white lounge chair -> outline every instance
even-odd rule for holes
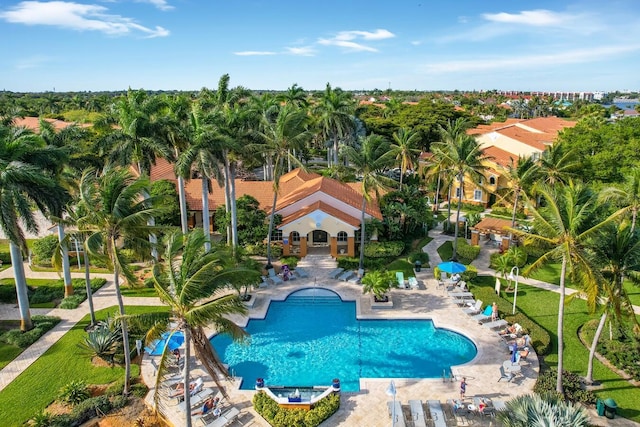
[[[401,404],[399,400],[395,400],[395,410],[394,412],[394,402],[392,401],[387,402],[388,409],[390,417],[393,417],[394,413],[395,412],[395,419],[393,425],[396,427],[406,427],[404,416],[402,410]]]
[[[472,316],[472,319],[479,322],[479,323],[483,323],[491,320],[492,314],[492,306],[488,305],[482,313]]]
[[[433,422],[435,427],[447,427],[447,426],[443,410],[440,401],[436,400],[428,400],[428,405],[431,416]]]
[[[411,276],[411,277],[408,278],[408,284],[410,288],[414,289],[418,289],[419,285],[417,280],[416,277]]]
[[[425,416],[421,400],[409,400],[409,404],[411,411],[412,420],[415,427],[427,427]]]
[[[406,288],[403,272],[399,271],[397,272],[396,273],[396,277],[398,284],[399,287],[402,288]]]
[[[337,279],[344,270],[343,268],[336,268],[329,273],[329,277],[332,279]]]
[[[283,280],[275,273],[275,269],[271,268],[272,269],[268,269],[269,275],[269,279],[274,285],[278,285],[283,283]]]
[[[240,411],[235,407],[231,407],[229,410],[223,413],[218,417],[205,424],[205,427],[224,427],[230,424],[240,415]]]
[[[463,309],[463,312],[469,315],[475,315],[480,313],[483,302],[482,300],[476,300],[474,306]]]
[[[507,321],[503,319],[497,319],[499,320],[488,322],[489,323],[484,323],[483,326],[488,328],[491,329],[496,329],[501,328],[508,325]]]

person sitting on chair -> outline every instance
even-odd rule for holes
[[[192,415],[203,415],[207,414],[210,410],[215,408],[219,402],[219,398],[217,398],[209,397],[204,403],[200,410],[193,412]],[[215,415],[215,411],[214,409],[214,413]]]
[[[457,273],[455,273],[451,276],[450,280],[455,283],[457,283],[461,280],[461,276]]]
[[[169,396],[173,398],[180,396],[184,394],[184,382],[180,382],[176,384],[175,389],[175,393]],[[191,393],[194,389],[196,384],[194,382],[190,382],[189,387]]]
[[[524,349],[520,351],[520,359],[526,359],[530,352],[529,347],[524,347]]]

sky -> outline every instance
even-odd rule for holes
[[[489,0],[294,0],[114,0],[26,1],[0,0],[0,39],[5,47],[0,58],[0,90],[33,92],[46,91],[91,91],[135,89],[160,90],[198,90],[204,87],[215,88],[221,75],[230,74],[230,85],[256,90],[284,90],[295,84],[307,90],[322,90],[327,84],[347,90],[453,90],[586,91],[640,90],[640,0]]]

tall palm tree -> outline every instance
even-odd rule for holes
[[[517,208],[521,197],[528,198],[528,194],[538,176],[539,168],[535,161],[530,157],[526,157],[520,156],[515,164],[512,158],[503,175],[509,186],[502,197],[506,199],[513,196],[512,220],[511,227],[515,228]]]
[[[134,284],[136,279],[123,254],[123,241],[127,242],[129,248],[141,253],[143,249],[149,249],[148,237],[153,231],[147,224],[148,220],[160,211],[153,206],[154,198],[143,196],[148,193],[149,181],[146,177],[134,178],[127,169],[109,168],[100,177],[91,169],[84,171],[80,181],[80,204],[85,215],[77,220],[78,231],[87,235],[85,246],[92,256],[104,260],[114,273],[113,277],[120,316],[126,315],[120,285],[120,274],[124,276],[130,284]],[[128,394],[131,362],[127,322],[124,318],[121,323],[124,350],[125,370],[124,395]]]
[[[333,164],[338,165],[339,145],[340,139],[345,137],[355,130],[355,122],[353,117],[354,107],[352,100],[349,94],[337,88],[333,89],[329,83],[327,83],[325,90],[314,110],[314,112],[318,119],[318,124],[321,135],[332,142],[333,152]]]
[[[186,235],[176,231],[168,235],[165,240],[165,249],[162,262],[155,265],[153,271],[154,287],[162,302],[170,307],[170,319],[174,327],[173,331],[182,330],[185,338],[185,368],[183,374],[186,407],[190,408],[189,397],[189,355],[191,344],[194,346],[195,354],[224,396],[228,397],[220,377],[228,378],[228,372],[210,343],[204,328],[212,328],[219,333],[228,334],[237,341],[246,337],[246,332],[228,317],[235,315],[245,315],[247,310],[237,294],[229,291],[236,282],[246,281],[248,277],[259,278],[259,272],[255,270],[235,267],[230,254],[223,250],[206,251],[204,247],[205,233],[198,229]],[[165,353],[161,359],[156,380],[154,400],[158,401],[167,360],[165,347]],[[168,327],[167,322],[159,322],[147,333],[147,342],[156,338]],[[185,425],[191,425],[191,414],[187,409],[186,414]]]
[[[475,182],[479,182],[483,177],[483,172],[487,169],[486,162],[489,158],[485,155],[477,140],[472,136],[468,135],[462,131],[466,122],[459,123],[460,119],[449,125],[446,133],[442,135],[442,141],[433,144],[434,148],[442,157],[442,161],[455,176],[458,181],[458,202],[454,235],[456,236],[453,246],[453,260],[457,260],[457,251],[460,213],[464,191],[464,185],[465,179],[469,179]]]
[[[420,150],[416,148],[416,144],[420,141],[420,135],[419,133],[406,128],[401,128],[393,134],[394,142],[390,145],[390,149],[388,155],[395,159],[401,170],[400,181],[400,188],[402,188],[403,178],[408,169],[414,170]]]
[[[376,201],[380,199],[379,195],[382,190],[388,190],[395,182],[382,174],[391,165],[391,159],[386,154],[389,148],[389,143],[383,136],[372,134],[363,139],[360,149],[349,146],[344,146],[344,153],[357,176],[361,178],[362,205],[361,214],[360,245],[360,254],[359,269],[358,273],[361,278],[364,273],[364,255],[365,233],[365,216],[367,204],[371,204],[373,200],[372,195],[376,195]]]
[[[294,83],[293,85],[284,92],[278,95],[276,99],[286,104],[291,104],[295,105],[299,107],[306,108],[309,104],[307,97],[303,88]]]
[[[593,383],[593,361],[598,342],[607,318],[610,314],[618,324],[623,322],[623,317],[628,317],[635,325],[636,329],[640,326],[634,313],[632,304],[624,287],[624,280],[627,279],[636,285],[640,285],[640,235],[631,228],[626,221],[617,226],[605,228],[595,240],[595,251],[592,261],[595,265],[601,265],[600,272],[602,276],[599,282],[599,302],[604,307],[590,350],[586,379],[587,383]],[[592,302],[589,307],[593,310],[595,301],[593,297],[587,299]]]
[[[622,188],[613,187],[609,187],[603,190],[601,194],[603,201],[613,201],[619,203],[624,206],[627,211],[631,213],[631,231],[633,232],[635,229],[638,213],[640,209],[640,169],[636,168],[631,170],[626,177],[625,182]]]
[[[591,191],[582,185],[569,181],[569,185],[552,187],[543,184],[537,190],[547,204],[539,210],[528,201],[528,210],[534,218],[533,231],[510,229],[510,232],[524,239],[524,244],[534,246],[543,250],[543,254],[522,272],[526,277],[534,270],[549,263],[561,261],[557,334],[558,362],[557,392],[563,395],[562,376],[563,367],[564,329],[565,284],[568,273],[579,280],[587,295],[593,295],[597,285],[597,271],[589,259],[584,244],[601,228],[622,214],[618,212],[601,221],[596,217],[597,197]]]
[[[279,108],[277,115],[263,114],[259,129],[255,134],[258,140],[262,142],[262,149],[266,155],[272,158],[274,163],[273,182],[273,195],[267,240],[267,268],[271,268],[271,244],[280,179],[284,172],[284,161],[289,160],[300,167],[305,168],[291,153],[292,148],[300,147],[310,140],[312,135],[309,129],[309,118],[306,111],[291,104],[287,104]]]
[[[46,216],[50,215],[60,217],[69,196],[57,180],[55,172],[66,160],[65,152],[58,148],[45,145],[41,137],[24,128],[0,125],[0,226],[10,242],[10,250],[21,320],[21,331],[31,330],[33,326],[30,314],[26,280],[23,263],[23,253],[28,253],[27,244],[22,227],[31,232],[38,233],[38,227],[32,208],[34,206]]]
[[[575,174],[576,169],[579,168],[579,163],[574,151],[566,149],[564,144],[560,142],[556,143],[546,148],[539,160],[539,165],[541,181],[550,185],[554,185],[560,183],[567,183]]]

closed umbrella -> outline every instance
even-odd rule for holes
[[[465,265],[454,261],[448,261],[438,264],[438,266],[439,270],[450,274],[461,273],[465,272],[467,268]]]
[[[498,296],[500,293],[501,286],[501,282],[500,282],[499,278],[496,278],[495,291]]]

